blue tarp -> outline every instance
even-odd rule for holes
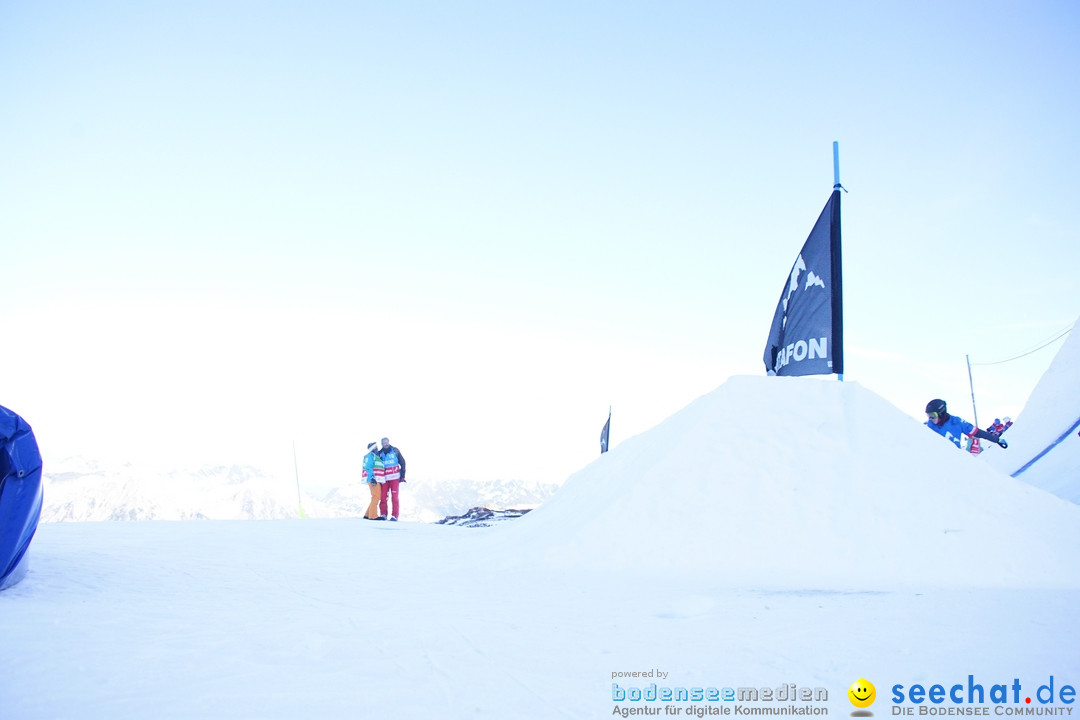
[[[37,443],[31,428],[20,416],[0,405],[0,590],[15,584],[22,578],[26,570],[25,555],[38,525],[42,506],[42,462]]]

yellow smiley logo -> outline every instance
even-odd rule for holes
[[[876,700],[876,690],[873,684],[865,679],[860,679],[851,685],[848,691],[848,695],[849,699],[854,706],[858,708],[867,708]]]

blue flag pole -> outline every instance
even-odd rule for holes
[[[833,145],[834,185],[832,189],[842,189],[842,185],[840,184],[839,173],[839,163],[838,142],[834,140]]]

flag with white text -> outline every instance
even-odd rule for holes
[[[840,193],[835,188],[800,252],[790,272],[776,308],[763,358],[768,375],[795,376],[819,374],[843,374],[842,288],[841,277]]]

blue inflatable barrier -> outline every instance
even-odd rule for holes
[[[37,443],[31,428],[20,416],[0,405],[0,590],[15,584],[26,574],[25,555],[38,525],[42,507],[42,462]]]

